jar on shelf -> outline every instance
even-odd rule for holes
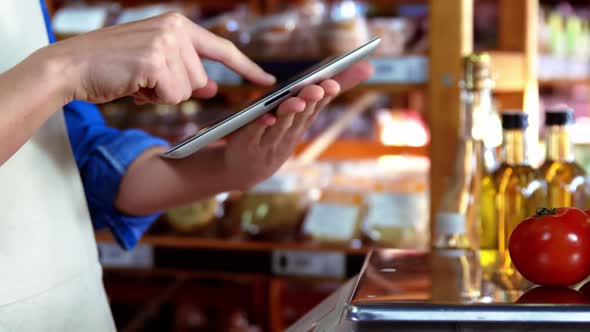
[[[250,42],[250,32],[248,27],[249,21],[253,18],[247,6],[239,6],[238,8],[232,11],[223,13],[222,14],[206,20],[200,23],[201,26],[215,34],[231,41],[240,49],[245,49]]]
[[[362,161],[343,163],[338,171],[340,179],[364,192],[364,203],[365,209],[361,229],[364,238],[377,245],[396,248],[415,249],[423,249],[427,247],[428,239],[428,218],[429,212],[428,189],[428,160],[424,158],[400,156],[384,156],[375,161]]]
[[[286,165],[269,179],[257,185],[250,190],[243,193],[233,200],[228,211],[229,217],[227,221],[231,233],[244,234],[251,238],[277,241],[290,240],[297,238],[302,221],[311,203],[319,197],[319,185],[321,178],[321,171],[311,166],[300,166]]]
[[[340,55],[366,43],[369,39],[369,33],[363,7],[355,1],[349,0],[342,0],[332,4],[328,10],[328,14],[319,31],[320,43],[324,56],[336,55]]]
[[[317,243],[339,245],[355,247],[360,247],[362,243],[361,227],[363,218],[366,212],[365,193],[357,187],[353,187],[347,184],[337,183],[330,183],[322,191],[320,199],[311,206],[306,216],[303,226],[303,233],[306,239]]]
[[[222,217],[223,213],[222,203],[227,195],[221,194],[216,196],[175,208],[170,209],[165,212],[165,219],[169,226],[176,232],[184,234],[215,235],[216,228],[215,221]]]
[[[251,32],[252,39],[247,53],[250,56],[257,59],[284,59],[293,57],[292,50],[293,45],[291,43],[292,35],[298,24],[298,15],[292,11],[266,17],[260,20],[252,27]]]

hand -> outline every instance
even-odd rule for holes
[[[64,78],[68,83],[66,99],[79,99],[97,103],[103,103],[125,96],[133,96],[137,103],[176,104],[192,96],[205,98],[213,96],[217,90],[217,84],[208,78],[201,62],[200,57],[219,61],[251,81],[263,85],[273,84],[275,79],[250,60],[229,41],[218,36],[195,24],[180,14],[168,13],[157,17],[98,30],[59,42],[39,50],[44,56],[56,59],[65,59],[64,69]]]
[[[296,145],[324,106],[330,102],[340,91],[349,89],[370,77],[372,73],[372,66],[367,62],[362,62],[353,66],[332,79],[326,80],[317,85],[311,85],[306,87],[295,97],[288,98],[278,106],[277,117],[267,114],[258,121],[251,123],[238,131],[230,137],[225,150],[225,166],[228,174],[240,189],[246,188],[271,176],[290,157]]]

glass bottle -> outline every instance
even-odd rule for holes
[[[441,200],[441,212],[451,212],[463,214],[466,225],[466,233],[473,248],[480,249],[481,214],[480,203],[481,185],[484,177],[491,169],[495,168],[495,157],[492,149],[487,148],[485,140],[487,136],[486,126],[490,124],[493,112],[492,103],[492,88],[494,84],[490,72],[490,56],[485,53],[475,53],[463,58],[464,75],[461,85],[461,103],[459,136],[454,166],[447,189]]]
[[[493,103],[493,89],[495,85],[491,72],[491,58],[489,54],[484,52],[477,52],[464,57],[463,62],[463,79],[461,83],[461,96],[462,114],[470,114],[471,117],[465,119],[465,123],[466,137],[470,137],[477,141],[481,141],[483,145],[482,149],[483,160],[486,172],[491,173],[498,167],[498,163],[496,153],[496,148],[501,145],[502,136],[501,121],[499,115],[495,110]]]
[[[473,301],[479,298],[481,294],[481,273],[478,252],[472,249],[465,227],[465,216],[459,213],[443,212],[436,215],[435,238],[430,258],[431,266],[431,301],[438,302]]]
[[[512,265],[508,251],[508,241],[511,233],[517,224],[528,217],[534,215],[536,209],[544,205],[546,198],[546,183],[543,179],[541,174],[529,164],[525,131],[528,126],[528,115],[521,111],[511,111],[502,113],[503,138],[502,153],[503,161],[497,170],[483,180],[481,203],[485,210],[490,212],[482,215],[482,232],[491,238],[497,234],[497,252],[488,249],[486,253],[493,257],[491,261],[486,261],[487,265],[482,264],[484,269],[484,274],[489,272],[493,274],[493,278],[503,289],[516,290],[521,289],[527,285],[525,280]]]
[[[584,189],[586,173],[582,167],[575,162],[574,149],[569,130],[574,121],[573,110],[567,107],[556,107],[558,108],[548,109],[545,116],[546,134],[545,140],[546,146],[546,159],[540,168],[540,170],[548,186],[547,208],[556,208],[564,206],[573,206],[586,210]]]

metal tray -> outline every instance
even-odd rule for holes
[[[443,255],[417,251],[406,251],[390,249],[378,249],[371,252],[366,259],[343,316],[348,320],[358,322],[460,322],[549,323],[561,322],[580,323],[590,323],[590,305],[545,303],[537,304],[515,304],[515,300],[525,291],[507,289],[481,277],[482,273],[477,253],[467,254],[463,251],[446,251]]]

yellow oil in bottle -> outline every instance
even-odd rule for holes
[[[573,111],[565,106],[561,108],[551,109],[547,110],[545,119],[546,131],[546,136],[545,140],[546,148],[546,159],[540,169],[543,176],[548,185],[548,191],[547,208],[556,208],[566,206],[573,206],[582,209],[588,209],[586,202],[585,183],[586,173],[583,168],[575,162],[574,150],[569,131],[569,127],[573,122]]]
[[[481,211],[482,209],[481,238],[482,247],[481,260],[484,274],[491,274],[491,278],[503,288],[511,290],[517,290],[528,286],[528,282],[517,272],[512,263],[508,251],[508,241],[513,230],[521,221],[534,214],[537,208],[544,206],[546,199],[546,183],[539,172],[529,165],[526,150],[525,130],[527,126],[527,115],[522,112],[506,112],[502,116],[504,130],[503,153],[503,161],[499,168],[490,175],[485,177],[482,186]],[[496,245],[497,253],[493,249],[494,244]]]

